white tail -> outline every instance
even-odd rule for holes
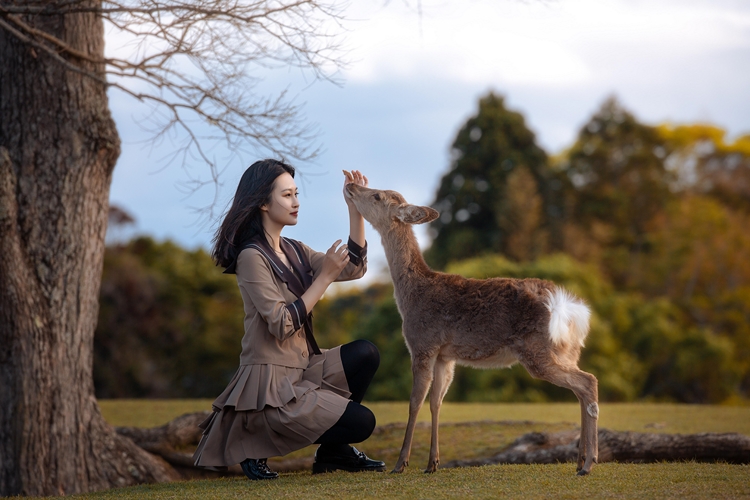
[[[548,290],[548,297],[545,304],[550,312],[549,333],[550,338],[555,345],[566,344],[579,344],[583,346],[589,331],[590,309],[565,289],[558,287],[554,292]]]

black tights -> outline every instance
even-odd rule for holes
[[[357,340],[341,346],[340,352],[344,371],[351,395],[349,402],[344,413],[333,427],[329,428],[316,442],[330,448],[335,448],[364,441],[372,434],[376,424],[375,416],[369,409],[360,404],[370,383],[379,365],[380,359],[379,353],[375,345],[366,340]]]

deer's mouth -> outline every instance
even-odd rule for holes
[[[349,183],[351,184],[347,184],[345,188],[345,193],[348,198],[353,198],[354,194],[353,190],[355,189],[355,184]]]

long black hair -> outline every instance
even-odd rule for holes
[[[282,174],[288,173],[294,178],[295,168],[279,160],[267,159],[255,162],[245,171],[241,178],[231,206],[227,212],[213,239],[212,258],[218,266],[227,267],[234,262],[243,245],[256,235],[263,234],[262,220],[260,206],[270,203],[275,180]]]

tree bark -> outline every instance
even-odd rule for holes
[[[702,462],[724,461],[731,463],[745,464],[750,463],[750,437],[735,433],[669,434],[622,432],[599,429],[599,463],[615,461],[620,462],[651,463],[649,462],[692,460]],[[558,433],[546,433],[532,432],[520,437],[506,449],[491,457],[466,460],[456,460],[446,463],[443,467],[448,468],[500,464],[518,464],[576,462],[580,431],[566,431]]]
[[[96,324],[111,176],[119,151],[119,138],[109,111],[106,89],[100,82],[70,70],[0,27],[0,495],[54,495],[78,493],[144,482],[169,480],[177,477],[171,467],[118,434],[103,420],[94,396],[92,373],[93,333]],[[22,21],[57,38],[82,53],[102,58],[104,45],[102,20],[94,13],[27,16]],[[103,76],[104,66],[75,59],[63,52],[59,54],[76,65]],[[96,0],[83,0],[81,4],[98,5]]]

